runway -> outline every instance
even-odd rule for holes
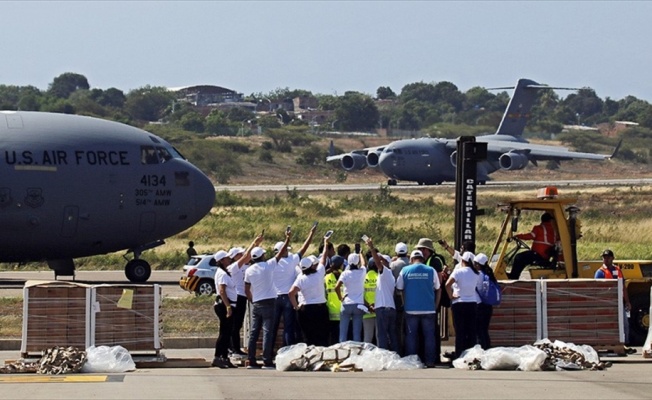
[[[285,185],[219,185],[215,186],[216,191],[245,192],[253,192],[264,191],[281,192],[289,190],[293,190],[311,192],[341,192],[356,191],[377,190],[382,186],[386,186],[381,183],[365,183],[363,184],[299,184],[295,185],[291,184]],[[548,181],[544,180],[530,181],[490,181],[483,185],[479,185],[478,188],[515,187],[542,187],[546,186],[569,187],[594,186],[639,186],[652,185],[652,178],[633,178],[633,179],[587,180],[553,180]],[[439,188],[455,188],[455,182],[446,182],[441,185],[421,185],[407,182],[392,186],[387,186],[390,190],[436,190]]]

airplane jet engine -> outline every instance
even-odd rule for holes
[[[376,168],[378,165],[381,152],[372,151],[368,153],[366,157],[366,161],[367,165],[371,168]]]
[[[522,169],[526,167],[529,161],[527,155],[511,152],[502,154],[499,158],[499,163],[500,167],[504,170],[518,170]]]
[[[347,171],[360,170],[366,168],[367,164],[367,160],[365,156],[360,154],[353,153],[349,153],[341,158],[341,167]]]
[[[450,156],[450,161],[453,166],[456,167],[457,155],[457,151],[453,151]]]

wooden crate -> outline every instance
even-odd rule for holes
[[[38,353],[52,346],[72,346],[83,349],[93,346],[105,345],[109,346],[120,345],[131,351],[153,351],[157,353],[162,347],[160,340],[160,307],[161,289],[159,285],[87,285],[74,282],[52,281],[28,281],[24,287],[23,324],[21,351],[24,357],[31,353]]]

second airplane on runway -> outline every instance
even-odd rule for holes
[[[475,139],[479,142],[486,142],[488,146],[487,160],[479,163],[477,169],[478,181],[485,182],[489,179],[489,174],[498,170],[519,170],[525,168],[530,161],[536,166],[538,161],[552,160],[557,162],[574,159],[605,160],[615,156],[618,146],[611,155],[577,152],[569,151],[566,147],[531,144],[522,137],[523,132],[538,89],[557,89],[526,79],[519,79],[516,85],[511,99],[495,134],[480,136]],[[343,169],[348,171],[359,170],[367,167],[378,168],[387,176],[389,185],[395,185],[398,180],[418,182],[419,184],[436,185],[446,181],[455,181],[456,174],[455,170],[457,139],[422,138],[398,140],[383,146],[355,150],[349,153],[329,156],[327,162],[339,160]]]

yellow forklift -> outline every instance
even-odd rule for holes
[[[526,267],[525,274],[529,273],[530,279],[560,279],[593,278],[596,270],[602,266],[602,260],[588,261],[577,261],[577,241],[582,237],[580,221],[578,217],[580,209],[575,205],[577,198],[560,198],[556,187],[548,187],[539,190],[535,198],[509,201],[498,205],[506,215],[490,258],[496,279],[508,279],[507,274],[511,269],[516,255],[521,252],[530,250],[529,245],[515,236],[519,231],[519,220],[528,213],[533,213],[538,216],[545,212],[551,214],[557,234],[555,250],[548,259]],[[629,320],[631,345],[643,345],[648,333],[649,323],[650,289],[652,282],[652,260],[628,260],[620,259],[613,262],[621,267],[625,280],[625,285],[632,306]]]

